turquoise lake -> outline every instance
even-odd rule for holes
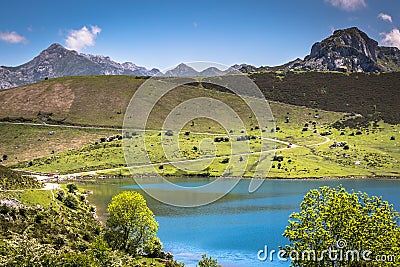
[[[291,213],[299,210],[299,206],[305,194],[311,189],[318,188],[325,185],[334,186],[342,185],[348,190],[362,191],[372,195],[380,196],[394,205],[396,210],[400,211],[400,180],[381,179],[377,180],[367,179],[311,180],[266,180],[256,192],[248,193],[249,180],[241,180],[229,194],[214,203],[194,208],[180,208],[167,205],[155,200],[144,192],[131,178],[122,180],[108,180],[100,184],[85,184],[81,186],[94,192],[88,199],[98,207],[98,215],[103,218],[106,216],[106,207],[113,195],[125,190],[136,190],[144,195],[159,224],[159,230],[158,235],[162,242],[166,251],[171,251],[174,255],[176,260],[183,262],[188,266],[195,266],[203,253],[218,259],[218,263],[224,266],[250,267],[255,266],[289,266],[289,262],[278,261],[276,253],[273,261],[267,260],[263,262],[257,259],[257,252],[267,245],[269,250],[279,250],[279,246],[284,246],[288,242],[282,235]],[[172,182],[187,187],[191,187],[206,184],[211,180],[203,178],[179,178]],[[157,191],[174,195],[178,192],[167,192],[163,183],[149,183],[144,186]]]

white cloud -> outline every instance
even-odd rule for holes
[[[382,13],[380,13],[379,15],[378,13],[378,18],[383,19],[381,20],[387,21],[391,23],[392,23],[392,17],[390,15]]]
[[[68,35],[66,39],[66,46],[70,49],[79,51],[89,46],[94,46],[95,44],[95,40],[97,36],[101,31],[101,30],[102,29],[97,26],[90,26],[90,30],[85,26],[78,30],[70,30]]]
[[[367,6],[365,0],[325,0],[325,2],[326,2],[337,8],[344,9],[342,10],[349,11],[355,11],[355,10],[363,8]]]
[[[392,32],[387,33],[383,33],[380,35],[383,35],[382,43],[387,46],[391,46],[398,47],[400,50],[400,33],[399,29],[396,28],[391,31]]]
[[[0,34],[0,40],[10,43],[16,44],[17,43],[27,43],[28,40],[23,36],[20,35],[14,31],[11,32],[1,33]]]

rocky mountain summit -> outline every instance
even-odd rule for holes
[[[138,66],[130,62],[126,62],[121,64],[113,61],[108,57],[104,56],[81,54],[75,51],[66,49],[61,44],[52,44],[32,60],[22,65],[15,67],[0,67],[0,89],[8,88],[33,83],[48,78],[53,78],[67,76],[103,75],[127,75],[150,76],[156,75],[161,72],[157,69],[147,70],[146,68]]]
[[[393,47],[380,47],[376,41],[370,38],[357,27],[347,29],[334,31],[333,35],[320,42],[315,43],[312,47],[310,55],[305,58],[303,62],[296,62],[289,67],[294,69],[323,70],[354,71],[355,72],[378,72],[395,71],[400,69],[400,49]]]
[[[400,50],[395,47],[389,47],[379,46],[378,42],[368,37],[367,34],[355,27],[336,31],[332,35],[325,39],[316,43],[312,46],[310,54],[303,59],[298,58],[281,66],[273,67],[260,67],[258,68],[247,65],[243,66],[240,70],[247,73],[250,72],[270,70],[300,70],[331,71],[354,72],[385,72],[400,71]]]

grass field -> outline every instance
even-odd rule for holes
[[[176,136],[165,136],[165,132],[152,131],[147,133],[138,133],[130,139],[116,140],[109,142],[93,142],[72,150],[64,151],[40,158],[24,162],[13,167],[49,173],[77,173],[100,170],[96,175],[131,175],[127,167],[123,147],[128,153],[128,161],[130,166],[135,165],[131,172],[137,175],[151,175],[155,173],[177,176],[190,175],[213,176],[238,176],[253,177],[256,166],[260,164],[260,155],[246,155],[247,151],[258,153],[261,149],[261,140],[257,138],[246,141],[238,141],[231,137],[230,142],[214,142],[215,137],[227,138],[228,134],[204,134],[193,131],[187,131],[189,126],[177,136],[177,147],[173,141]],[[370,124],[366,129],[353,129],[349,128],[339,129],[332,127],[332,123],[351,119],[342,113],[329,112],[277,103],[271,103],[271,109],[277,112],[276,121],[276,139],[297,144],[299,147],[277,151],[275,156],[282,156],[282,160],[272,161],[268,177],[289,178],[364,176],[398,176],[400,172],[399,126],[381,122],[376,125]],[[287,147],[281,143],[267,142],[263,145],[280,149]],[[329,148],[335,142],[345,142],[349,148],[340,147]],[[215,159],[189,162],[179,162],[186,159],[193,160],[212,157],[216,155]],[[255,136],[261,131],[253,129],[249,134]],[[202,129],[200,122],[196,122],[196,127],[190,129]],[[236,154],[244,154],[240,156],[231,156],[233,146]],[[271,159],[272,153],[265,153]],[[169,152],[166,157],[164,150]],[[322,137],[320,133],[328,135]],[[148,166],[151,162],[155,166]],[[159,144],[164,143],[164,148]],[[238,132],[237,137],[242,135]]]
[[[399,135],[400,125],[392,125],[380,122],[377,127],[370,125],[367,129],[353,129],[347,128],[338,130],[332,127],[323,127],[317,131],[324,132],[331,132],[327,136],[331,141],[318,146],[313,146],[311,142],[306,142],[304,146],[296,149],[282,151],[283,160],[280,168],[272,168],[269,174],[272,177],[329,177],[334,176],[338,177],[357,176],[400,176],[400,152]],[[347,147],[344,145],[340,147],[329,147],[335,142],[342,143],[346,143]],[[277,136],[285,139],[281,132]],[[393,136],[396,140],[391,140]]]
[[[56,204],[55,205],[56,201],[54,198],[53,193],[49,190],[39,190],[32,189],[28,190],[24,190],[20,192],[0,192],[1,197],[6,198],[10,198],[19,200],[23,205],[30,206],[35,206],[39,205],[44,208],[49,208],[54,206],[55,208]]]
[[[110,136],[119,132],[115,130],[85,129],[79,129],[59,127],[44,126],[16,125],[0,123],[0,134],[6,141],[0,143],[0,155],[7,155],[7,159],[4,163],[8,165],[17,163],[19,162],[50,155],[71,149],[75,149],[91,142],[97,141],[102,137]]]

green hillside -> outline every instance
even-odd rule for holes
[[[40,188],[42,185],[35,179],[31,177],[28,177],[23,175],[19,172],[14,171],[4,166],[0,165],[0,191],[3,190],[17,190],[35,188]]]
[[[295,144],[299,147],[277,152],[281,159],[273,163],[269,176],[276,177],[375,176],[398,176],[400,172],[400,160],[398,113],[395,87],[400,77],[399,73],[383,74],[297,73],[274,73],[270,72],[250,75],[268,98],[280,102],[270,101],[270,105],[275,121],[274,133],[279,141]],[[138,87],[144,82],[144,78],[121,76],[92,76],[88,77],[69,77],[50,80],[27,86],[1,91],[0,100],[7,104],[0,107],[0,119],[9,122],[36,122],[40,125],[0,124],[1,133],[9,138],[9,142],[0,144],[0,153],[8,154],[8,159],[5,163],[14,167],[51,173],[71,173],[100,170],[107,174],[128,174],[125,161],[121,140],[102,143],[101,139],[118,136],[126,107]],[[260,151],[260,143],[257,139],[263,129],[258,128],[251,111],[242,99],[208,83],[197,83],[179,87],[165,95],[155,106],[149,118],[147,127],[157,131],[138,134],[135,138],[144,138],[153,145],[149,148],[149,155],[152,163],[156,164],[156,171],[168,175],[187,175],[168,164],[160,145],[162,134],[156,130],[161,129],[167,115],[180,103],[196,97],[208,97],[216,99],[232,107],[244,122],[247,130],[256,139],[247,141],[231,140],[227,143],[214,142],[217,157],[207,169],[189,175],[217,176],[224,174],[230,163],[242,162],[241,158],[230,156],[230,144],[240,146],[248,144],[253,152]],[[179,138],[181,153],[174,156],[174,160],[197,159],[208,155],[208,149],[201,145],[202,140],[213,138],[195,133],[223,134],[222,128],[218,123],[202,118],[187,124]],[[250,154],[244,175],[251,177],[259,159]],[[139,155],[142,149],[133,137],[130,146],[139,164],[147,161]],[[94,126],[101,128],[76,128],[42,125],[42,121],[48,124]],[[154,174],[154,168],[144,167],[135,169],[137,174]],[[344,146],[331,148],[335,141]],[[236,175],[235,170],[230,170],[227,175]],[[285,148],[283,144],[276,143],[277,148]],[[234,133],[240,135],[236,128]]]
[[[131,98],[137,89],[145,80],[144,78],[128,76],[86,76],[84,77],[67,77],[49,80],[30,85],[0,91],[0,120],[7,121],[28,121],[56,123],[118,127],[122,125],[125,110]],[[383,73],[379,74],[367,73],[355,73],[347,74],[327,72],[290,72],[284,73],[267,72],[250,74],[250,78],[257,84],[268,100],[272,100],[284,103],[332,111],[361,113],[367,119],[381,119],[389,123],[400,123],[400,105],[398,105],[400,97],[400,73]],[[197,96],[210,96],[209,92],[196,90],[192,87],[181,87],[164,97],[161,105],[155,109],[157,114],[155,120],[180,101]],[[210,84],[200,84],[200,87],[213,90],[221,90]]]

